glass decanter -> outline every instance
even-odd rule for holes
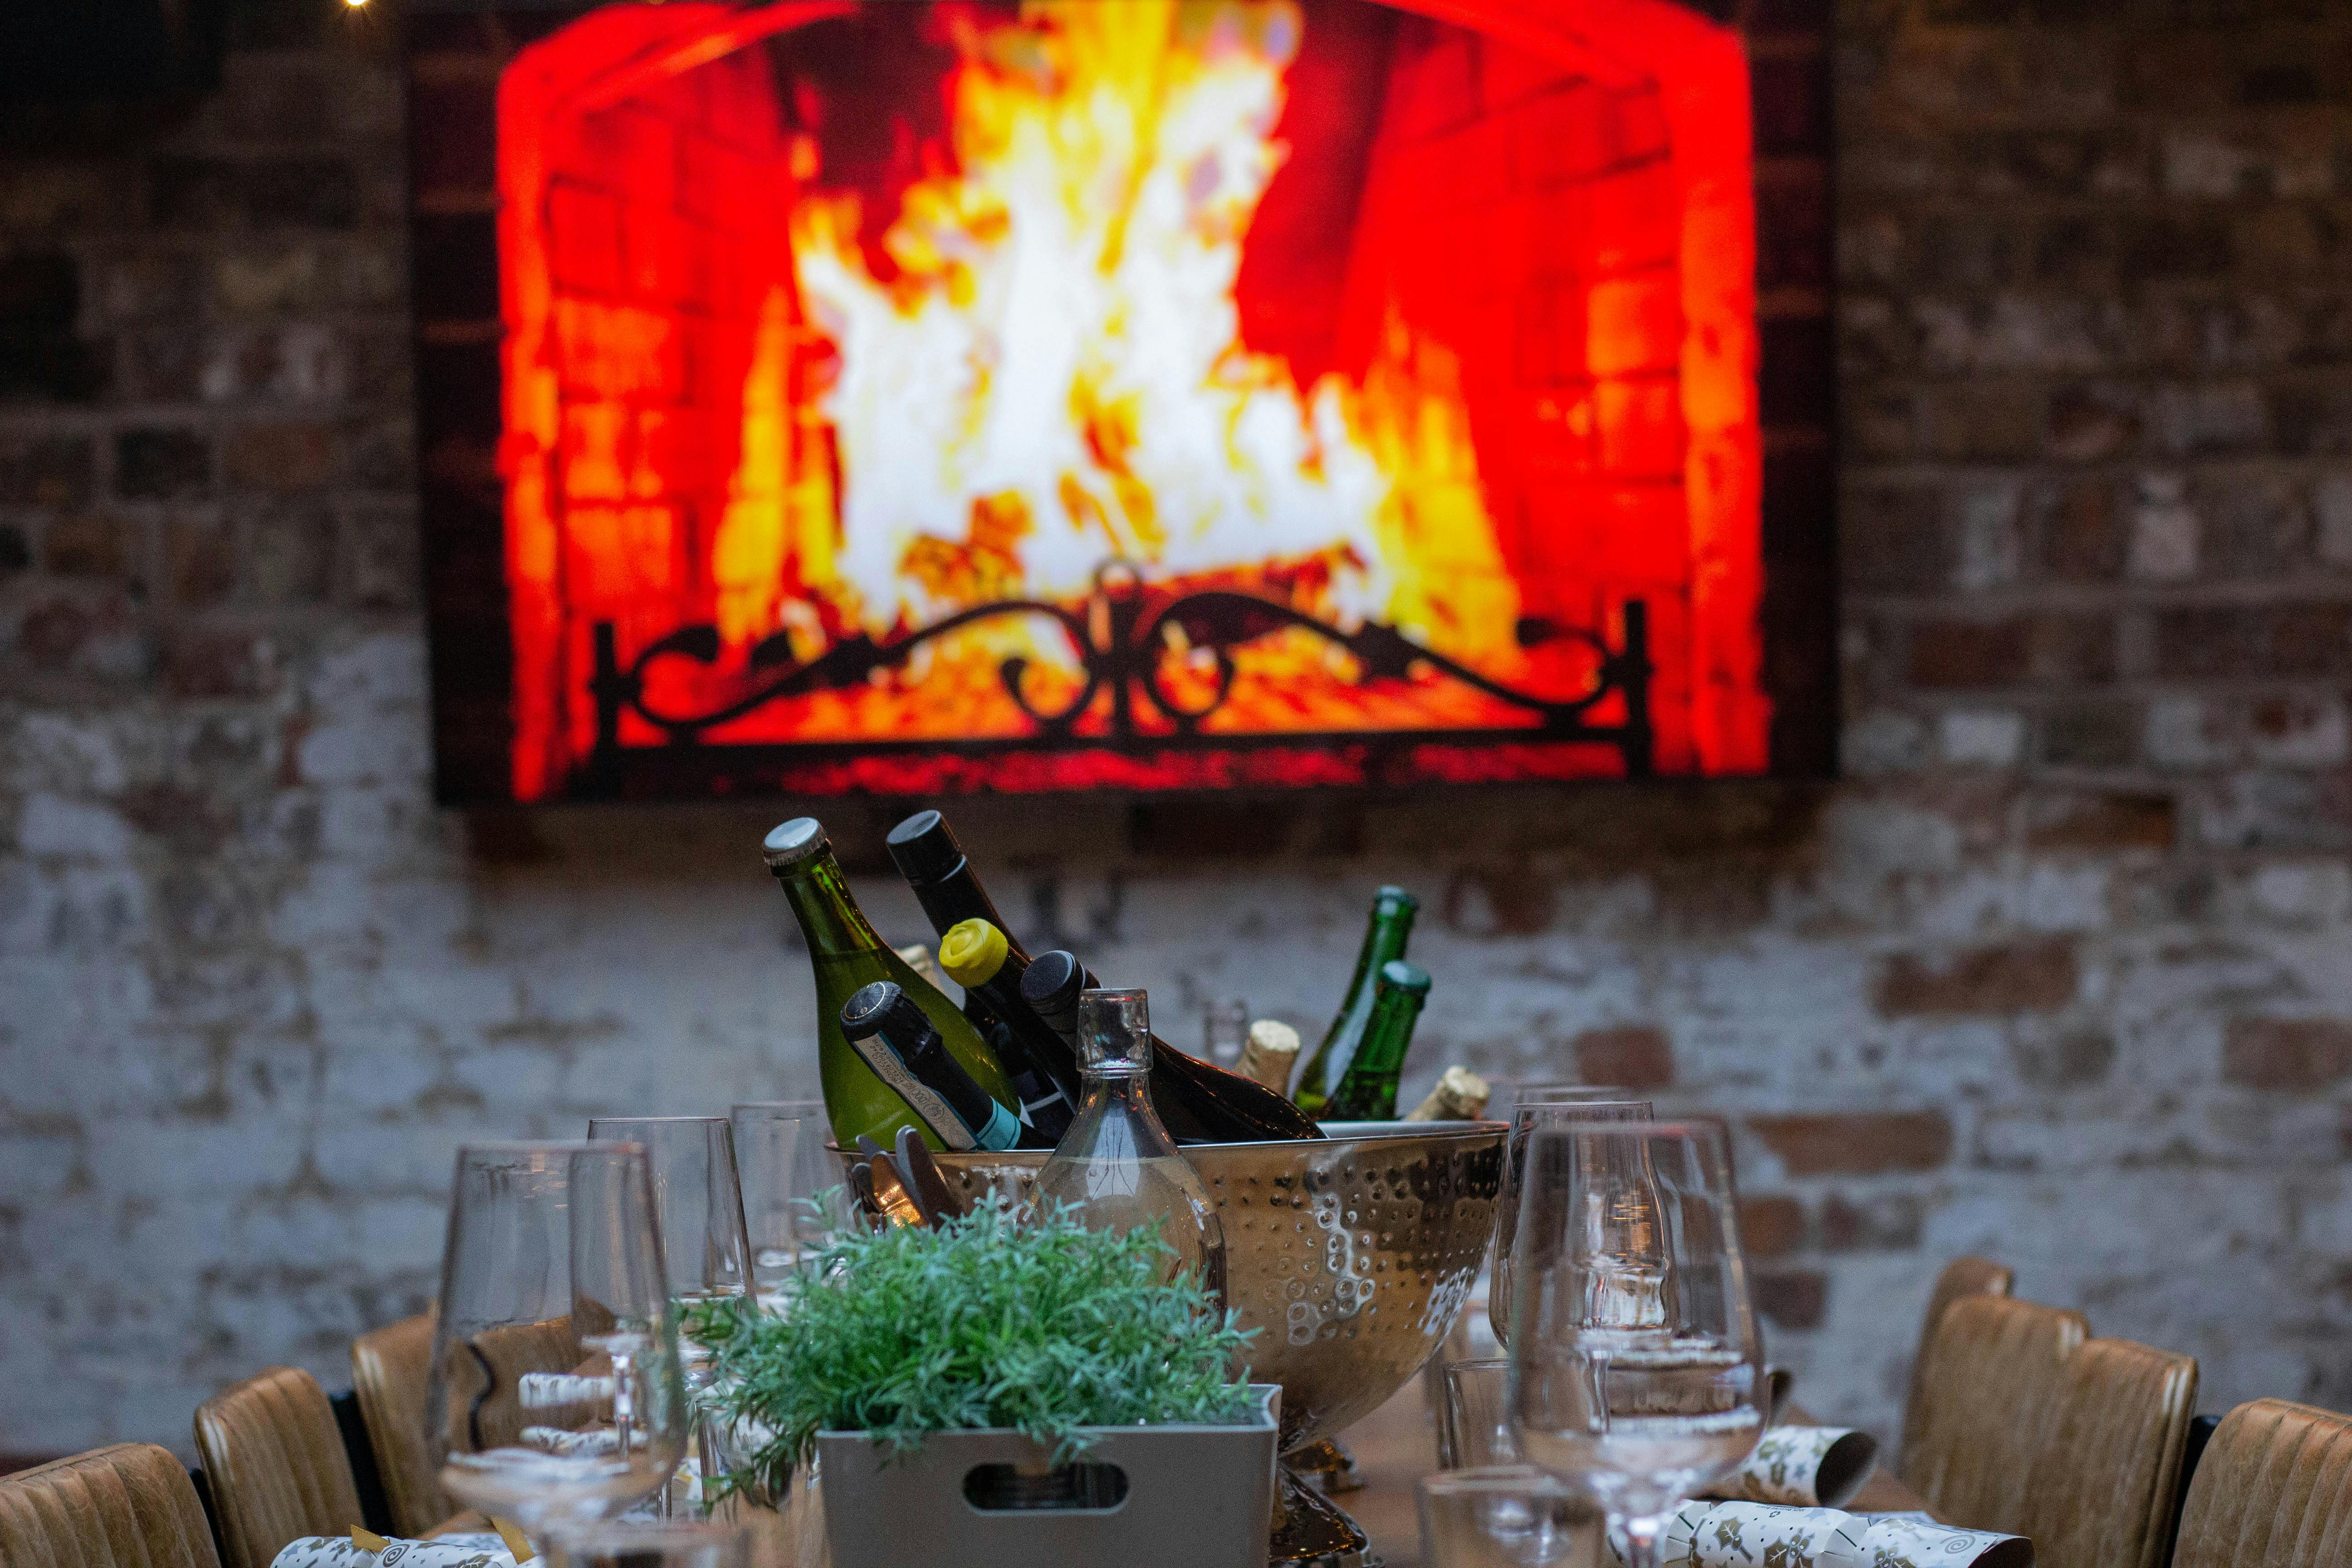
[[[1146,992],[1140,989],[1089,989],[1079,999],[1079,1030],[1084,1098],[1076,1116],[1040,1173],[1033,1192],[1040,1208],[1055,1203],[1068,1204],[1087,1228],[1127,1231],[1159,1221],[1171,1253],[1166,1278],[1192,1270],[1223,1303],[1226,1279],[1223,1227],[1199,1174],[1182,1156],[1152,1107],[1149,1086],[1152,1047]]]

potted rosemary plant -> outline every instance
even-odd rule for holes
[[[817,1460],[833,1568],[903,1568],[907,1563],[955,1562],[962,1568],[1027,1568],[1049,1561],[1155,1565],[1264,1563],[1273,1492],[1278,1389],[1234,1377],[1247,1338],[1191,1275],[1163,1282],[1168,1249],[1154,1232],[1090,1232],[1065,1211],[1024,1222],[994,1203],[937,1227],[840,1235],[805,1266],[785,1312],[771,1316],[737,1306],[704,1310],[692,1330],[715,1357],[714,1414],[752,1440],[719,1488],[782,1497],[791,1467]]]

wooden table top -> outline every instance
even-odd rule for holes
[[[1418,1376],[1377,1411],[1340,1435],[1340,1440],[1355,1458],[1368,1483],[1362,1489],[1339,1495],[1332,1500],[1349,1513],[1370,1536],[1372,1548],[1391,1568],[1420,1568],[1421,1557],[1415,1485],[1437,1468],[1433,1414]],[[1925,1511],[1925,1502],[1889,1470],[1877,1469],[1846,1509],[1857,1512]],[[1796,1424],[1815,1424],[1800,1407],[1791,1405],[1786,1415]]]

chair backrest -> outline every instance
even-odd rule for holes
[[[2057,1416],[2027,1486],[2022,1531],[2032,1538],[2041,1568],[2162,1568],[2170,1547],[2178,1480],[2199,1382],[2196,1359],[2120,1339],[2091,1339],[2076,1348],[2065,1362]]]
[[[0,1563],[10,1568],[220,1568],[202,1503],[184,1467],[169,1451],[151,1444],[124,1444],[105,1447],[0,1478]]]
[[[425,1425],[434,1331],[433,1314],[419,1314],[358,1336],[352,1348],[352,1384],[397,1534],[418,1537],[455,1512],[443,1498],[425,1444]]]
[[[1922,1390],[1928,1346],[1947,1310],[1956,1301],[1972,1296],[2010,1297],[2013,1287],[2014,1272],[2006,1266],[1971,1255],[1950,1261],[1939,1271],[1930,1294],[1910,1373],[1899,1454],[1907,1457],[1918,1439],[1918,1426],[1923,1411]]]
[[[2275,1399],[2263,1399],[2236,1407],[2221,1421],[2200,1459],[2184,1509],[2173,1568],[2334,1568],[2352,1560],[2352,1417]]]
[[[276,1366],[226,1390],[200,1405],[194,1418],[194,1435],[219,1523],[225,1568],[266,1568],[287,1543],[302,1536],[342,1534],[362,1521],[352,1470],[328,1397],[311,1374],[299,1369]]]
[[[1924,1352],[1923,1410],[1917,1443],[1902,1457],[1901,1476],[1942,1520],[1967,1528],[2022,1532],[2027,1484],[2058,1412],[2065,1361],[2088,1337],[2088,1322],[2081,1313],[1990,1295],[1960,1299],[1946,1311]]]

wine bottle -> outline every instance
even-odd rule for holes
[[[1087,990],[1079,1004],[1085,1086],[1079,1114],[1038,1175],[1033,1193],[1038,1205],[1067,1204],[1079,1223],[1090,1229],[1125,1231],[1156,1224],[1169,1252],[1166,1278],[1190,1271],[1223,1301],[1225,1280],[1225,1250],[1221,1221],[1198,1173],[1182,1156],[1155,1111],[1150,1089],[1154,1052],[1143,990]]]
[[[1312,1117],[1265,1086],[1178,1050],[1153,1036],[1151,1096],[1160,1117],[1178,1143],[1320,1138]],[[903,820],[887,837],[887,849],[937,931],[943,934],[966,919],[983,919],[1005,935],[1009,955],[1029,963],[1029,955],[983,889],[948,826],[938,812],[926,810]],[[1076,969],[1080,990],[1097,984],[1081,966]],[[1074,1012],[1071,1047],[1076,1051]]]
[[[1049,1145],[1058,1142],[1073,1119],[1082,1086],[1076,1058],[1061,1037],[1046,1026],[1021,1002],[1017,985],[1025,963],[1013,957],[1002,931],[984,921],[973,918],[951,928],[941,939],[939,959],[948,973],[993,1019],[998,1054],[1013,1071],[1015,1086],[1022,1091],[1026,1119]]]
[[[861,1134],[890,1146],[900,1126],[912,1126],[937,1148],[939,1137],[849,1044],[840,1024],[840,1009],[858,988],[877,980],[890,980],[919,1005],[939,1032],[945,1048],[992,1099],[1009,1108],[1014,1101],[1010,1082],[986,1045],[948,996],[928,984],[884,943],[857,907],[824,831],[815,818],[801,817],[781,824],[763,842],[763,856],[788,900],[807,944],[815,981],[820,1075],[830,1123],[839,1147],[851,1148]]]
[[[1058,1140],[1075,1110],[1075,1087],[1068,1090],[1045,1070],[1005,1022],[993,1014],[979,995],[967,986],[963,1012],[999,1059],[1020,1103],[1022,1121],[1037,1131],[1047,1145]],[[920,977],[943,992],[949,981],[928,947],[917,942],[894,949]]]
[[[1344,1077],[1326,1109],[1334,1121],[1382,1121],[1395,1119],[1398,1083],[1413,1029],[1432,984],[1428,973],[1418,966],[1400,960],[1383,963],[1377,980],[1370,1021]]]
[[[1012,1147],[1022,1138],[1022,1123],[985,1091],[946,1049],[940,1035],[913,999],[893,981],[876,981],[856,991],[842,1009],[840,1023],[845,1037],[866,1063],[913,1109],[934,1136],[949,1149],[982,1148],[996,1152]]]
[[[1356,966],[1344,1000],[1328,1032],[1302,1072],[1292,1096],[1302,1110],[1313,1115],[1323,1115],[1361,1042],[1370,1020],[1378,975],[1385,963],[1403,958],[1419,901],[1401,887],[1384,886],[1376,890]]]

